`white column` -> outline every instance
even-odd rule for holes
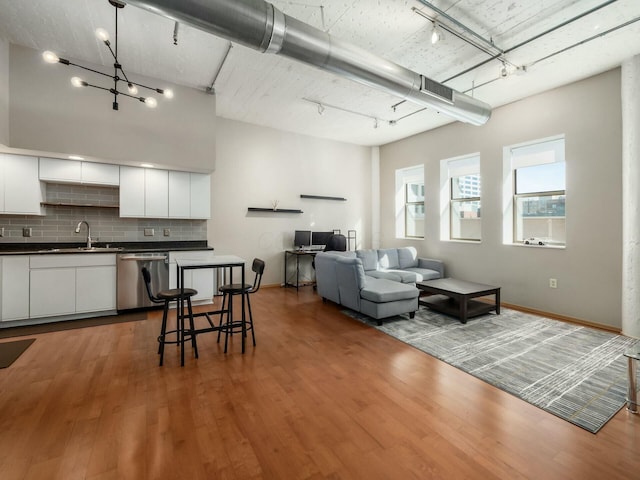
[[[371,248],[376,249],[380,248],[380,164],[380,148],[377,146],[371,148]]]
[[[636,56],[623,63],[621,73],[622,127],[622,152],[623,196],[622,269],[622,334],[640,339],[640,87],[640,56]]]

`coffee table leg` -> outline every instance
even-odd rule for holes
[[[500,314],[500,289],[497,289],[495,294],[496,310],[496,314]]]
[[[468,311],[467,304],[468,300],[466,296],[463,296],[460,300],[460,319],[463,324],[467,324],[467,317]]]

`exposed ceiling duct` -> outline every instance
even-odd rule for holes
[[[326,33],[285,14],[264,0],[126,0],[131,4],[229,40],[263,52],[279,54],[345,77],[365,85],[376,88],[414,103],[441,112],[461,121],[476,125],[484,125],[491,116],[491,109],[489,105],[358,47],[333,37]]]

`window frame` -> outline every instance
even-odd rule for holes
[[[425,187],[424,182],[418,182],[411,180],[404,182],[405,197],[404,206],[404,238],[408,238],[412,239],[419,238],[424,238],[424,233],[421,235],[408,235],[409,230],[408,225],[410,216],[409,211],[410,207],[422,206],[422,214],[424,220],[425,212]],[[411,185],[416,185],[422,188],[422,200],[413,201],[409,201],[410,189]],[[422,229],[424,230],[424,224]]]
[[[522,199],[535,197],[542,198],[563,197],[565,202],[565,236],[566,234],[566,160],[565,155],[566,145],[565,136],[561,135],[544,139],[536,140],[521,144],[504,147],[504,161],[505,179],[510,178],[509,193],[509,208],[505,211],[504,224],[510,219],[511,228],[507,229],[505,224],[504,235],[504,243],[518,245],[525,245],[526,238],[523,231],[521,239],[517,238],[523,217],[518,207]],[[517,193],[517,178],[519,169],[555,163],[560,163],[564,165],[564,190],[553,190],[531,191],[524,193]],[[533,153],[540,153],[553,152],[553,159],[549,161],[541,158],[539,161],[523,160],[527,155],[527,149]],[[544,245],[559,248],[566,248],[566,237],[564,242],[543,239]],[[526,152],[519,155],[517,151]],[[506,236],[509,229],[509,238]],[[505,197],[507,192],[505,187]]]
[[[466,155],[440,160],[440,187],[441,192],[440,199],[440,234],[441,240],[446,241],[477,243],[482,242],[482,223],[480,223],[479,233],[477,238],[471,237],[455,236],[454,232],[454,225],[455,205],[470,202],[478,202],[481,210],[482,202],[482,189],[481,156],[479,152],[475,152]],[[477,176],[479,181],[479,196],[457,198],[454,193],[455,191],[454,183],[455,179],[469,176]]]
[[[411,235],[407,235],[408,230],[407,225],[410,217],[407,213],[410,206],[423,205],[424,218],[426,219],[426,184],[424,176],[424,165],[416,165],[408,167],[396,169],[395,174],[396,179],[395,212],[395,222],[396,238],[413,240],[418,239],[424,239],[426,232],[426,223],[423,219],[423,230],[422,235],[417,236]],[[407,203],[409,193],[408,186],[414,184],[422,185],[422,200]]]

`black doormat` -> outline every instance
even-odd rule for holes
[[[25,339],[27,340],[22,340],[0,343],[0,369],[7,368],[36,340],[34,339]]]
[[[107,316],[84,319],[55,322],[33,325],[8,327],[0,329],[0,339],[13,337],[24,336],[88,327],[144,320],[147,319],[147,312],[135,312],[124,314]]]

